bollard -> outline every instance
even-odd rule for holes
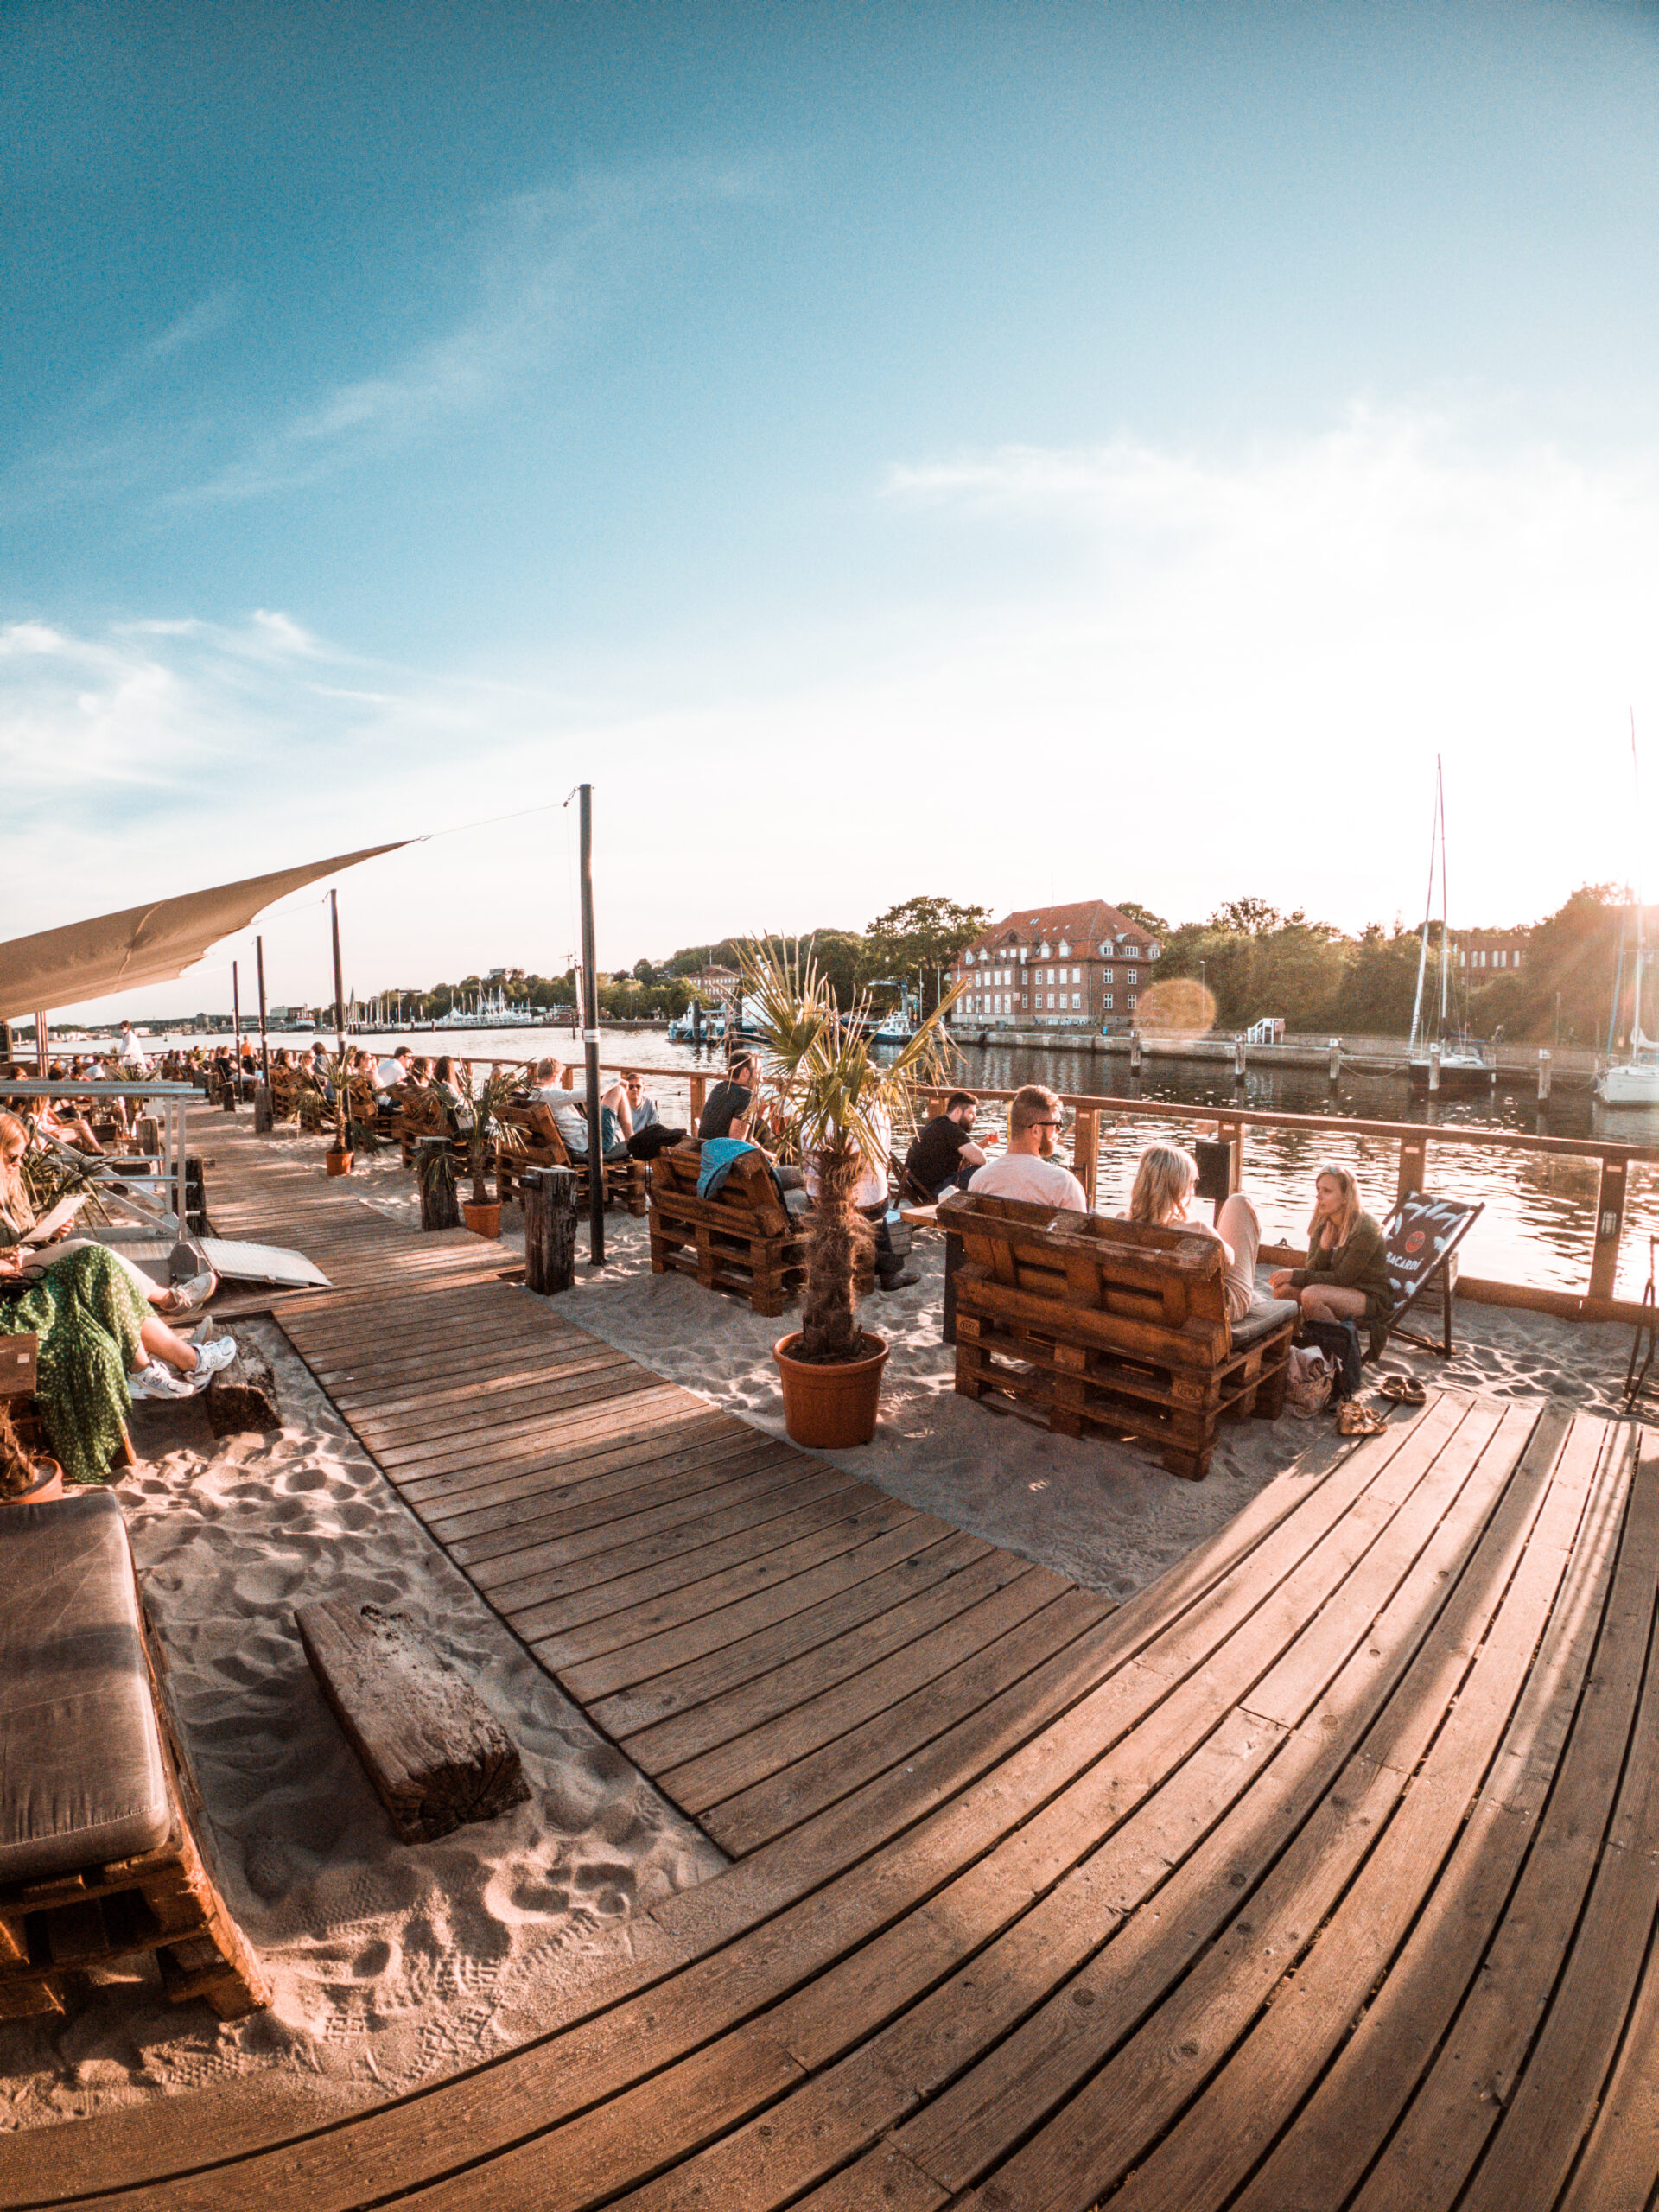
[[[1247,1075],[1247,1059],[1245,1039],[1241,1036],[1235,1039],[1233,1049],[1233,1079],[1236,1084],[1244,1084]]]
[[[570,1167],[525,1169],[521,1179],[524,1218],[524,1243],[527,1288],[546,1296],[569,1291],[574,1285],[577,1227],[576,1174]]]
[[[1548,1101],[1550,1095],[1552,1056],[1548,1049],[1541,1049],[1538,1053],[1537,1087],[1537,1100],[1541,1103]]]
[[[1440,1087],[1440,1071],[1441,1046],[1437,1042],[1430,1045],[1428,1051],[1428,1065],[1427,1088],[1430,1094],[1438,1094]]]
[[[417,1147],[416,1170],[421,1210],[421,1228],[426,1232],[461,1227],[449,1140],[446,1135],[422,1138]]]
[[[1141,1067],[1141,1042],[1139,1032],[1135,1030],[1131,1036],[1129,1064],[1131,1073],[1139,1076]]]
[[[1340,1039],[1332,1038],[1330,1041],[1328,1055],[1327,1082],[1333,1084],[1339,1081],[1341,1070],[1341,1051]]]
[[[270,1086],[262,1082],[256,1085],[254,1092],[254,1130],[256,1134],[269,1134],[273,1127],[274,1116],[273,1097]]]

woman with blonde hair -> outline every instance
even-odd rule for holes
[[[1266,1302],[1256,1290],[1255,1277],[1261,1236],[1259,1218],[1253,1203],[1242,1192],[1234,1192],[1223,1203],[1214,1226],[1187,1211],[1199,1178],[1197,1162],[1192,1153],[1172,1144],[1155,1142],[1144,1147],[1138,1163],[1127,1217],[1133,1223],[1192,1231],[1212,1237],[1222,1245],[1225,1263],[1225,1295],[1230,1321],[1240,1321],[1254,1306]]]
[[[1392,1302],[1384,1237],[1376,1220],[1363,1210],[1355,1179],[1344,1167],[1325,1165],[1317,1172],[1314,1209],[1308,1228],[1308,1260],[1304,1268],[1276,1271],[1271,1280],[1274,1295],[1296,1297],[1306,1317],[1315,1321],[1364,1320],[1374,1330],[1384,1319]]]

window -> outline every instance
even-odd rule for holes
[[[1103,969],[1103,982],[1109,987],[1114,982],[1113,969],[1109,966]]]
[[[1138,979],[1137,971],[1135,967],[1131,966],[1126,969],[1126,982],[1131,985],[1136,984]]]
[[[1051,990],[1047,995],[1046,1001],[1048,1009],[1052,1010],[1055,1003],[1054,995]]]
[[[1523,950],[1517,949],[1513,955],[1513,966],[1517,969],[1522,965],[1525,955]]]
[[[1068,942],[1063,939],[1059,943],[1058,950],[1059,957],[1063,959],[1069,957],[1071,949]]]
[[[1154,960],[1160,957],[1160,947],[1155,943],[1152,943],[1147,949],[1147,957],[1150,960]]]
[[[1132,1011],[1135,1008],[1137,1002],[1136,994],[1132,992],[1128,995],[1126,1002],[1128,1009]]]
[[[1071,1003],[1072,1010],[1077,1010],[1080,1006],[1080,994],[1074,990],[1071,996]]]
[[[1500,949],[1497,954],[1495,964],[1498,969],[1505,969],[1508,965],[1508,954],[1506,950]]]
[[[1103,996],[1103,1007],[1105,1011],[1109,1012],[1112,1010],[1114,1003],[1113,993],[1107,991]]]

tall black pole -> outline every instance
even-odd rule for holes
[[[585,783],[580,786],[580,878],[582,972],[581,981],[582,998],[582,1010],[588,1097],[589,1193],[590,1262],[597,1267],[604,1262],[604,1175],[599,1058],[599,1027],[592,874],[592,786]]]
[[[263,938],[256,937],[256,947],[262,1081],[268,1086],[270,1080],[270,1065],[267,1029],[265,986],[263,957]]]
[[[331,889],[330,895],[334,976],[336,997],[335,1002],[338,1056],[343,1060],[345,1049],[344,1001],[337,898],[337,889]]]
[[[233,1024],[233,1039],[232,1057],[235,1066],[235,1079],[238,1096],[241,1077],[239,991],[238,963],[232,961]]]

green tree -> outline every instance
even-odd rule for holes
[[[870,976],[892,975],[906,980],[919,974],[925,1007],[938,1004],[939,975],[990,925],[990,909],[938,897],[916,896],[893,906],[870,922],[864,934]]]

